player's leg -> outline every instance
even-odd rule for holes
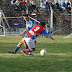
[[[28,49],[28,46],[24,38],[24,43],[25,49]]]
[[[23,38],[19,43],[14,50],[15,54],[16,53],[23,43]]]
[[[24,42],[24,39],[22,39],[19,43],[14,50],[15,51],[9,51],[9,53],[11,53],[15,54]]]
[[[22,51],[20,51],[23,57],[24,55],[24,53],[30,52],[30,55],[34,55],[33,52],[34,50],[35,52],[35,48],[30,48]]]
[[[27,52],[31,52],[31,54],[34,50],[35,52],[35,48],[30,48],[22,51],[25,53]]]
[[[35,44],[34,40],[33,40],[30,38],[25,38],[25,41],[29,48],[30,49],[28,49],[21,51],[22,55],[24,55],[24,53],[31,52],[29,53],[33,55],[32,51],[33,52],[35,49]]]
[[[28,49],[28,47],[26,43],[24,38],[23,38],[16,47],[14,51],[16,53],[23,43],[24,43],[25,49]]]

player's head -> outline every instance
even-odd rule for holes
[[[28,21],[29,19],[28,14],[24,14],[23,17],[25,21]]]
[[[45,27],[45,22],[40,22],[40,25],[44,27]]]

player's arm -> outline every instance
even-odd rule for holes
[[[32,27],[29,27],[22,32],[21,31],[20,36],[24,34],[24,33],[28,31],[35,25],[32,25]]]
[[[24,33],[28,31],[28,29],[25,29],[24,31],[20,33],[20,36],[24,34]]]
[[[53,43],[56,43],[56,39],[55,41],[54,39],[51,35],[46,32],[47,34],[45,35],[48,35],[50,39],[51,39],[55,42]]]
[[[40,33],[46,36],[48,39],[50,36],[50,40],[51,38],[54,42],[55,43],[56,43],[56,39],[55,41],[54,38],[49,35],[51,34],[49,34],[44,30]]]
[[[56,43],[56,39],[55,41],[54,38],[50,36],[50,37],[54,42],[55,43]]]

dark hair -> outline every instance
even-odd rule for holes
[[[45,22],[40,22],[41,27],[42,26],[45,26]]]
[[[23,14],[23,16],[27,16],[28,18],[28,14]]]

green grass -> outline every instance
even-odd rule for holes
[[[52,40],[48,38],[49,39],[45,38],[38,38],[36,39],[37,43],[36,45],[36,49],[34,53],[36,55],[32,56],[26,55],[25,56],[21,56],[20,51],[21,50],[25,49],[23,45],[22,46],[18,51],[17,54],[9,54],[8,51],[10,50],[14,50],[14,49],[21,39],[20,37],[14,36],[14,37],[12,36],[10,37],[0,37],[0,72],[72,72],[72,41],[71,37],[70,39],[64,39],[63,40],[64,36],[55,36],[53,37],[57,40],[57,44],[54,44]],[[45,56],[41,56],[39,52],[40,52],[41,49],[45,49],[47,50],[47,54]]]

